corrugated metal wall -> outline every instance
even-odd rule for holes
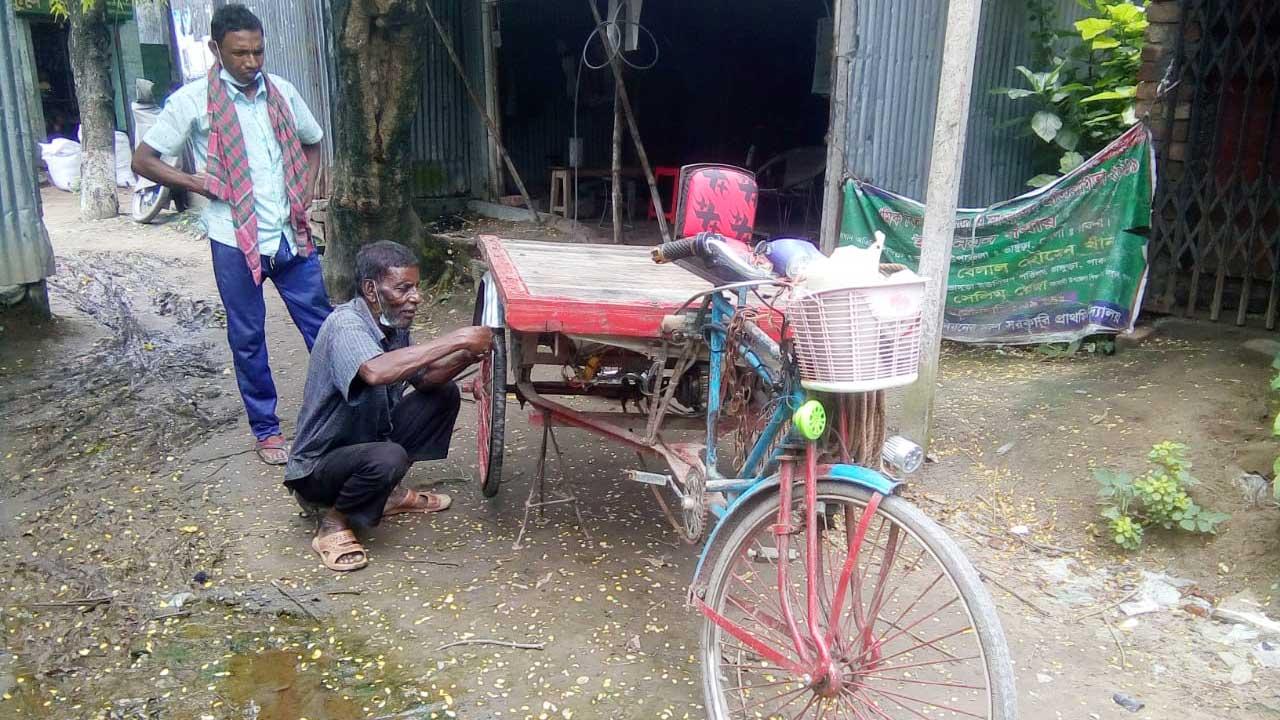
[[[25,66],[20,57],[21,48],[17,43],[18,31],[12,3],[4,2],[0,14],[0,67],[7,68],[0,76],[0,175],[5,179],[0,184],[0,287],[39,282],[54,272],[53,253],[42,220],[34,162],[35,140],[31,135],[30,123],[27,113],[27,100],[33,88],[29,87],[23,75],[14,69]]]
[[[327,4],[322,0],[282,3],[277,0],[245,0],[244,3],[263,21],[266,49],[266,69],[294,84],[325,132],[324,148],[328,164],[332,163],[329,63],[323,24],[327,21]],[[216,7],[226,4],[225,0],[169,0],[179,46],[179,53],[184,82],[204,75],[213,57],[201,48],[208,41],[210,17]]]
[[[848,140],[849,169],[869,181],[906,196],[924,199],[944,38],[947,0],[858,0],[858,47],[852,70]],[[1029,106],[989,93],[995,87],[1023,85],[1015,66],[1030,63],[1034,53],[1025,0],[986,0],[983,7],[960,200],[963,206],[982,206],[1026,192],[1025,181],[1036,173],[1032,165],[1034,143],[1030,138],[1018,136],[1022,127],[1006,127],[1009,121],[1027,113]],[[1061,26],[1065,28],[1085,13],[1075,0],[1056,0]]]
[[[335,54],[330,26],[331,16],[329,0],[310,0],[307,4],[309,10],[312,14],[316,46],[319,50],[319,59],[317,65],[315,83],[318,88],[318,96],[313,111],[325,131],[326,139],[324,146],[326,168],[331,168],[334,164],[334,148],[332,134],[332,115],[336,80],[334,76],[332,59]],[[331,183],[326,178],[326,187],[331,187]]]
[[[474,126],[484,124],[469,99],[462,81],[434,27],[428,25],[422,29],[427,48],[419,108],[412,127],[414,190],[416,197],[443,197],[468,194],[472,189],[477,169],[474,163],[479,159],[481,170],[484,166],[483,156],[473,152]],[[478,2],[457,0],[436,1],[433,5],[468,73],[468,79],[478,94],[483,92],[482,48],[480,40]]]
[[[282,3],[277,0],[249,0],[245,3],[262,19],[268,47],[266,63],[269,69],[294,84],[324,130],[326,139],[324,145],[327,160],[332,158],[332,127],[329,100],[329,56],[326,50],[325,35],[320,10],[315,2],[296,2]]]
[[[555,165],[567,166],[569,140],[573,125],[573,108],[571,103],[557,96],[541,99],[525,98],[526,102],[538,104],[534,111],[515,120],[508,119],[504,132],[509,151],[526,184],[535,195],[548,193],[550,185],[548,167]],[[612,119],[604,120],[601,111],[590,112],[587,108],[579,108],[578,133],[583,139],[583,167],[609,167],[611,160],[612,136]],[[630,139],[628,134],[624,146],[630,158]]]
[[[16,44],[14,51],[18,54],[19,61],[17,66],[25,76],[28,100],[27,105],[28,120],[32,135],[38,141],[46,138],[46,124],[43,112],[43,106],[40,94],[31,90],[38,85],[38,71],[35,65],[34,48],[28,21],[19,15],[16,20],[16,35],[13,39]]]
[[[466,38],[468,52],[462,55],[472,87],[479,93],[483,93],[485,88],[481,30],[482,17],[480,3],[476,0],[467,0],[463,5],[463,31],[460,35]],[[468,106],[472,118],[469,122],[469,141],[470,185],[468,194],[473,197],[485,197],[488,193],[487,189],[489,182],[489,159],[488,132],[478,112]]]

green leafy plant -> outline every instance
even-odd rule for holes
[[[1127,550],[1135,550],[1141,545],[1143,538],[1143,527],[1131,513],[1131,506],[1135,497],[1132,475],[1098,468],[1094,474],[1099,484],[1099,498],[1113,503],[1104,507],[1101,513],[1102,517],[1108,521],[1108,527],[1114,542]]]
[[[1111,539],[1125,550],[1135,550],[1142,544],[1146,528],[1156,526],[1164,529],[1206,534],[1215,534],[1220,524],[1230,518],[1228,514],[1201,508],[1188,494],[1187,489],[1199,483],[1191,473],[1192,465],[1186,457],[1186,445],[1165,441],[1154,446],[1146,457],[1153,467],[1137,479],[1127,473],[1104,469],[1095,470],[1094,475],[1099,485],[1099,498],[1104,504],[1101,516],[1108,521],[1107,526]]]
[[[69,18],[69,9],[68,2],[74,2],[79,1],[82,11],[88,12],[98,7],[104,2],[108,11],[114,15],[132,14],[133,4],[165,4],[168,0],[135,0],[131,3],[126,0],[16,0],[15,7],[19,10],[47,11],[52,17],[58,20],[65,20]]]
[[[1027,182],[1034,187],[1042,186],[1067,173],[1137,122],[1136,107],[1137,76],[1141,65],[1141,52],[1148,23],[1143,8],[1124,0],[1076,0],[1093,14],[1075,23],[1072,32],[1053,32],[1047,29],[1057,16],[1046,0],[1034,0],[1029,4],[1038,61],[1049,60],[1037,71],[1021,65],[1016,68],[1026,81],[1026,87],[996,88],[991,92],[1034,105],[1030,114],[1016,121],[1042,142],[1044,171]],[[1059,39],[1069,43],[1065,53],[1057,53]]]
[[[1056,3],[1051,0],[1028,0],[1027,6],[1028,18],[1028,23],[1031,28],[1031,36],[1036,48],[1034,63],[1038,66],[1048,66],[1052,64],[1054,53],[1054,45],[1058,37],[1057,25],[1060,19]]]

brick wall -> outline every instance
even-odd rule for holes
[[[1187,150],[1187,140],[1191,109],[1191,88],[1180,86],[1158,98],[1159,88],[1175,59],[1180,33],[1184,34],[1186,42],[1198,42],[1200,28],[1192,26],[1183,27],[1181,0],[1148,0],[1146,11],[1149,24],[1144,47],[1137,91],[1137,114],[1139,118],[1146,118],[1154,136],[1160,156],[1167,159],[1159,170],[1163,178],[1174,180],[1180,178]],[[1178,78],[1168,76],[1168,84],[1175,82]],[[1162,153],[1167,145],[1167,157]],[[1173,123],[1169,124],[1171,110]]]

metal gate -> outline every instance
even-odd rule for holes
[[[1171,72],[1164,85],[1169,98],[1152,124],[1163,129],[1151,246],[1151,286],[1147,296],[1150,309],[1194,315],[1207,310],[1211,321],[1233,312],[1236,324],[1243,326],[1250,317],[1261,318],[1268,329],[1275,329],[1280,303],[1280,137],[1280,3],[1275,0],[1183,0],[1183,23]]]

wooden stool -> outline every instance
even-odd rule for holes
[[[549,209],[550,214],[559,214],[564,217],[569,217],[569,171],[565,169],[552,169],[551,178]]]

